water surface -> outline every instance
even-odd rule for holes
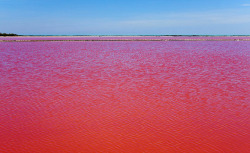
[[[249,60],[250,42],[220,41],[184,42],[186,41],[168,42],[161,41],[153,42],[121,42],[0,42],[0,148],[0,152],[113,152],[209,152],[246,153],[249,149],[249,131],[250,127],[249,110]]]

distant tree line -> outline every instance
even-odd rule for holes
[[[0,36],[19,36],[17,34],[11,33],[1,33],[0,31]]]

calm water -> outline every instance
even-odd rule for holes
[[[247,153],[250,147],[249,88],[250,75],[249,66],[250,42],[218,41],[186,42],[182,41],[176,42],[124,42],[0,42],[0,152],[6,153],[29,152],[34,153],[45,152],[49,153],[60,152],[126,152],[131,153],[146,152],[204,152]]]

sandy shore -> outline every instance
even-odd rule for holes
[[[31,42],[50,41],[250,41],[250,36],[18,36],[16,37],[0,37],[0,42]]]

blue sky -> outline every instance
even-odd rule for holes
[[[174,34],[178,35],[183,34],[225,35],[250,35],[250,0],[125,0],[40,0],[0,0],[0,32],[23,34],[68,35],[76,34],[91,35],[163,35]]]

